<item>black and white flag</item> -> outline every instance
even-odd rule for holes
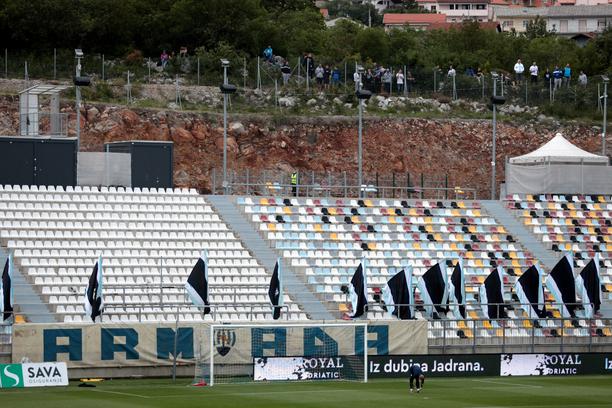
[[[561,313],[562,317],[575,317],[576,300],[576,288],[573,261],[573,256],[567,253],[553,268],[546,279],[546,286],[552,294],[558,306],[560,305]]]
[[[12,253],[10,253],[4,267],[2,275],[0,281],[0,311],[3,315],[3,320],[7,320],[12,316],[13,308],[13,300],[12,279],[14,267],[13,262],[13,258]]]
[[[463,264],[463,261],[460,257],[455,265],[449,282],[449,307],[456,319],[466,319],[466,307],[465,284]]]
[[[507,317],[504,304],[504,273],[501,266],[497,266],[497,269],[492,270],[479,289],[481,307],[484,314],[490,320],[503,319]]]
[[[283,303],[282,282],[282,275],[281,270],[280,259],[278,259],[275,265],[272,277],[270,283],[268,293],[273,310],[273,319],[276,320],[280,318],[281,311]]]
[[[387,313],[389,318],[395,317],[403,320],[407,319],[411,319],[415,317],[414,310],[414,303],[412,285],[413,270],[412,266],[406,266],[403,270],[394,275],[386,284],[382,290],[382,298],[387,309]]]
[[[521,304],[520,306],[527,314],[531,319],[542,318],[546,318],[546,308],[544,298],[544,289],[542,284],[543,276],[543,272],[537,263],[528,268],[516,281],[514,286],[516,294]]]
[[[367,291],[366,268],[366,260],[362,259],[353,276],[348,287],[349,295],[352,307],[352,313],[351,318],[358,318],[364,315],[368,311],[367,300]]]
[[[103,297],[103,267],[102,256],[100,255],[94,267],[89,279],[85,292],[85,311],[87,316],[91,318],[94,323],[95,323],[97,317],[101,317],[104,308]]]
[[[207,253],[204,251],[198,259],[189,276],[185,285],[185,288],[189,297],[194,305],[200,309],[204,315],[210,313],[208,274],[208,265],[209,265]]]
[[[576,289],[582,300],[583,307],[585,312],[585,317],[592,318],[600,309],[602,295],[601,290],[601,280],[599,267],[599,255],[597,252],[592,260],[585,266],[580,274],[576,278]]]
[[[448,279],[446,269],[445,262],[439,262],[428,270],[418,279],[417,283],[424,305],[425,310],[430,318],[439,318],[439,313],[445,313],[448,301]]]

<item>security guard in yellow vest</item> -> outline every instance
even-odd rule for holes
[[[292,190],[292,194],[297,197],[297,191],[298,177],[298,173],[294,171],[291,175],[291,182]]]

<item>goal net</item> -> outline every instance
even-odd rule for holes
[[[195,370],[195,382],[209,385],[239,382],[264,381],[305,381],[326,380],[367,381],[367,323],[338,323],[334,324],[236,324],[210,325],[208,332],[204,334],[198,348]]]

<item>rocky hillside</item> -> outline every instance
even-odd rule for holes
[[[396,116],[385,118],[366,116],[364,127],[364,172],[428,174],[449,173],[452,186],[472,187],[477,189],[480,197],[488,197],[491,147],[491,124],[490,120],[428,119]],[[228,165],[230,169],[273,169],[289,171],[294,169],[335,172],[357,172],[357,122],[355,117],[339,116],[306,117],[249,115],[231,115],[228,141],[229,151]],[[154,109],[133,109],[115,105],[86,104],[81,111],[82,149],[88,151],[101,151],[105,142],[127,140],[150,140],[173,141],[175,145],[175,185],[180,186],[192,186],[205,192],[211,189],[212,168],[221,169],[223,141],[222,116],[217,114]],[[498,181],[503,180],[503,163],[506,158],[531,151],[550,139],[558,131],[578,146],[593,152],[599,152],[601,129],[576,123],[563,124],[544,118],[534,118],[527,122],[515,123],[509,118],[498,124]],[[17,97],[5,97],[0,100],[0,134],[9,135],[18,132]],[[74,108],[65,104],[62,109],[74,118]],[[74,136],[74,122],[72,118],[69,133]]]

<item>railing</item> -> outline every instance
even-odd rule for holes
[[[570,347],[586,347],[590,352],[594,346],[612,346],[612,337],[605,335],[604,330],[612,331],[612,319],[598,316],[590,317],[580,316],[583,307],[583,303],[567,304],[546,302],[546,308],[559,309],[564,306],[575,307],[576,317],[552,317],[549,312],[545,318],[533,314],[533,307],[537,304],[517,303],[497,303],[477,304],[481,307],[492,306],[510,310],[519,309],[527,313],[527,317],[503,318],[497,319],[475,318],[460,319],[443,317],[429,320],[429,331],[435,334],[429,341],[429,349],[445,354],[454,349],[470,348],[473,353],[493,348],[500,349],[502,353],[511,347],[527,347],[533,352],[540,348],[558,347],[560,352]],[[452,308],[458,306],[457,304],[442,305],[417,303],[413,304],[400,304],[368,303],[369,311],[384,310],[395,306],[400,310],[409,307],[418,310],[429,307]],[[587,330],[587,335],[574,335],[567,332],[578,329]],[[454,331],[456,336],[448,336],[449,331]],[[519,334],[523,329],[528,336]],[[603,326],[597,326],[597,322],[602,322]],[[571,342],[566,341],[571,337]]]
[[[361,195],[365,197],[376,198],[405,198],[446,200],[447,199],[477,199],[477,189],[458,186],[453,186],[452,182],[446,174],[438,175],[413,175],[409,173],[397,173],[383,174],[377,173],[366,175],[363,186],[357,183],[356,176],[346,172],[336,173],[298,172],[298,183],[294,185],[290,183],[291,173],[268,170],[254,171],[246,169],[242,171],[229,171],[228,176],[228,183],[231,194],[273,196],[318,197],[357,197]],[[212,193],[216,194],[223,191],[221,178],[222,172],[213,168],[212,177]]]

